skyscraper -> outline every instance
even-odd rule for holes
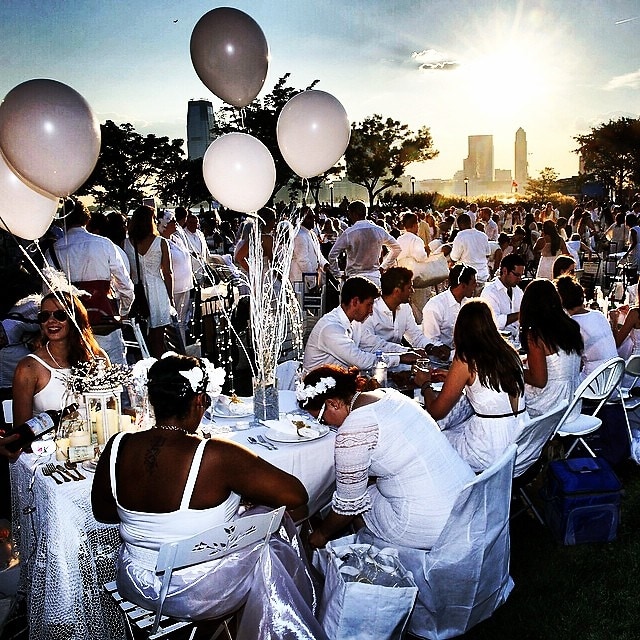
[[[187,123],[187,137],[188,159],[192,160],[203,157],[205,152],[209,145],[213,140],[213,134],[210,132],[214,125],[214,119],[212,102],[204,100],[190,100],[188,104]]]
[[[493,135],[475,135],[473,136],[468,136],[468,156],[463,162],[463,170],[466,177],[473,181],[493,182],[494,178],[494,160]]]
[[[515,181],[519,186],[523,186],[527,183],[528,179],[527,143],[525,131],[520,127],[515,134]]]

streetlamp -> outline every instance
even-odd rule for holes
[[[334,187],[333,183],[330,183],[329,187],[330,193],[330,204],[332,210],[334,206]]]
[[[413,197],[415,194],[415,183],[416,181],[415,177],[412,176],[410,179],[411,185],[411,193]]]
[[[468,190],[469,178],[467,177],[464,178],[465,192],[465,197],[468,198]]]

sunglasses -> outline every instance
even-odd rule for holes
[[[62,322],[67,321],[69,317],[65,310],[55,310],[53,311],[40,311],[37,316],[37,320],[39,324],[42,324],[49,320],[52,315],[56,321]]]

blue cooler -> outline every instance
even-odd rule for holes
[[[546,483],[540,492],[545,502],[545,518],[556,539],[563,544],[568,545],[596,542],[609,542],[616,539],[619,520],[622,485],[607,461],[602,458],[575,458],[550,462]]]

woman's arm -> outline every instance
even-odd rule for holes
[[[524,370],[524,382],[539,388],[545,387],[547,383],[548,377],[546,362],[546,354],[544,344],[540,341],[535,340],[529,336],[528,341],[527,366]]]
[[[545,237],[541,236],[535,243],[533,247],[533,252],[536,256],[537,255],[541,253],[546,242]]]
[[[430,386],[423,386],[422,388],[425,401],[425,407],[430,415],[436,420],[440,420],[446,416],[460,398],[466,385],[472,383],[472,375],[467,364],[455,357],[447,375],[441,392],[436,395],[433,391]],[[420,374],[422,372],[416,372],[416,383],[420,384],[423,380]],[[429,373],[426,381],[429,382],[431,373]]]
[[[638,324],[639,314],[639,309],[636,307],[630,309],[626,316],[624,323],[621,327],[618,324],[619,311],[617,310],[610,312],[611,325],[616,344],[616,347],[620,347],[631,331]]]
[[[164,238],[161,238],[161,269],[170,304],[173,305],[173,275],[170,252],[168,245],[168,241]]]
[[[14,372],[13,385],[13,423],[16,425],[21,425],[33,416],[33,398],[36,392],[37,382],[38,378],[37,371],[38,364],[32,357],[26,357],[19,362]]]

